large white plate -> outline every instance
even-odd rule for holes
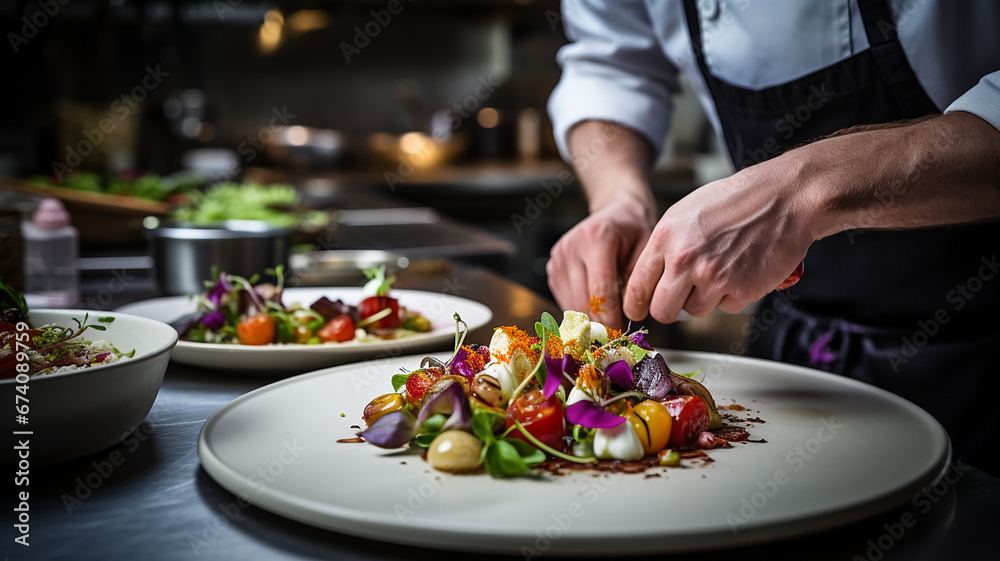
[[[218,410],[204,425],[198,445],[203,468],[225,489],[260,507],[306,524],[373,539],[439,548],[522,554],[619,554],[708,549],[776,539],[822,530],[879,513],[907,500],[941,473],[950,458],[950,443],[943,429],[927,412],[896,396],[856,381],[808,369],[771,362],[712,354],[667,352],[668,363],[681,372],[704,368],[706,383],[721,405],[735,401],[752,409],[743,414],[765,419],[751,430],[752,437],[768,440],[708,452],[714,463],[682,469],[656,468],[664,474],[596,475],[590,472],[496,480],[484,475],[452,475],[433,471],[418,455],[336,440],[354,436],[362,408],[371,398],[390,389],[389,377],[401,367],[416,368],[419,356],[329,369],[278,382],[244,395]]]
[[[453,314],[457,311],[472,330],[485,325],[492,317],[492,311],[483,304],[451,295],[413,290],[394,289],[391,294],[400,301],[401,306],[420,312],[431,321],[432,331],[398,339],[372,342],[331,343],[319,345],[282,345],[248,346],[232,344],[215,344],[179,341],[170,358],[180,363],[203,367],[264,373],[279,371],[304,371],[366,359],[395,357],[423,350],[441,350],[450,347],[454,340],[455,328]],[[198,302],[187,296],[174,296],[141,301],[121,307],[117,311],[154,319],[168,323],[195,310]],[[347,287],[328,287],[324,288],[289,288],[284,291],[283,301],[286,305],[298,302],[308,306],[323,295],[332,300],[341,299],[350,304],[356,304],[363,299],[361,288]]]

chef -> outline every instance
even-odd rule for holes
[[[623,319],[674,322],[682,311],[701,317],[717,309],[735,313],[758,301],[756,316],[747,329],[748,354],[839,372],[886,388],[923,406],[948,429],[956,456],[994,472],[992,449],[1000,430],[995,404],[1000,388],[1000,261],[1000,32],[1000,3],[990,0],[955,3],[944,0],[629,0],[564,0],[564,30],[571,42],[557,54],[563,75],[548,104],[562,156],[572,163],[588,200],[591,215],[565,234],[553,248],[547,270],[552,291],[563,309],[585,309],[593,295],[608,299],[597,319],[618,326]],[[680,73],[689,79],[738,172],[701,187],[659,215],[646,176],[667,132]],[[783,291],[774,290],[804,260],[801,282]]]

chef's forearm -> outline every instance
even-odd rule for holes
[[[639,134],[626,127],[605,121],[589,120],[576,125],[569,131],[567,143],[575,173],[586,195],[591,213],[602,208],[615,198],[625,199],[629,198],[648,209],[655,222],[656,204],[648,184],[648,174],[652,160],[652,150],[647,141]]]
[[[908,229],[989,221],[1000,218],[1000,131],[985,121],[969,113],[955,112],[900,126],[891,125],[838,136],[814,143],[786,154],[804,185],[799,201],[815,228],[817,238],[853,228],[889,229]]]

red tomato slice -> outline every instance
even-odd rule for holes
[[[697,448],[698,439],[701,433],[708,430],[710,421],[708,407],[699,396],[676,396],[660,402],[668,409],[673,421],[668,445],[677,448]]]
[[[355,329],[354,322],[348,314],[341,314],[328,322],[317,331],[317,335],[323,342],[346,342],[354,339],[355,333]]]
[[[368,328],[375,329],[381,328],[390,329],[398,328],[401,322],[399,312],[399,304],[397,299],[386,296],[374,296],[362,300],[358,307],[359,320],[363,320],[382,311],[387,308],[392,309],[391,313],[385,317],[375,321],[368,325]]]
[[[563,437],[566,433],[562,402],[554,395],[546,400],[540,388],[519,397],[507,407],[506,427],[513,426],[515,420],[521,423],[530,435],[549,446],[561,452],[564,448]],[[530,442],[527,437],[523,435],[519,429],[514,429],[508,436]]]

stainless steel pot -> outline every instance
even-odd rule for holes
[[[246,277],[256,274],[263,274],[266,269],[281,265],[288,267],[292,230],[273,226],[265,222],[240,220],[231,220],[217,225],[199,226],[184,224],[148,224],[146,231],[155,265],[156,278],[161,292],[172,295],[201,293],[205,290],[203,281],[211,279],[211,271],[213,266],[222,271]]]

